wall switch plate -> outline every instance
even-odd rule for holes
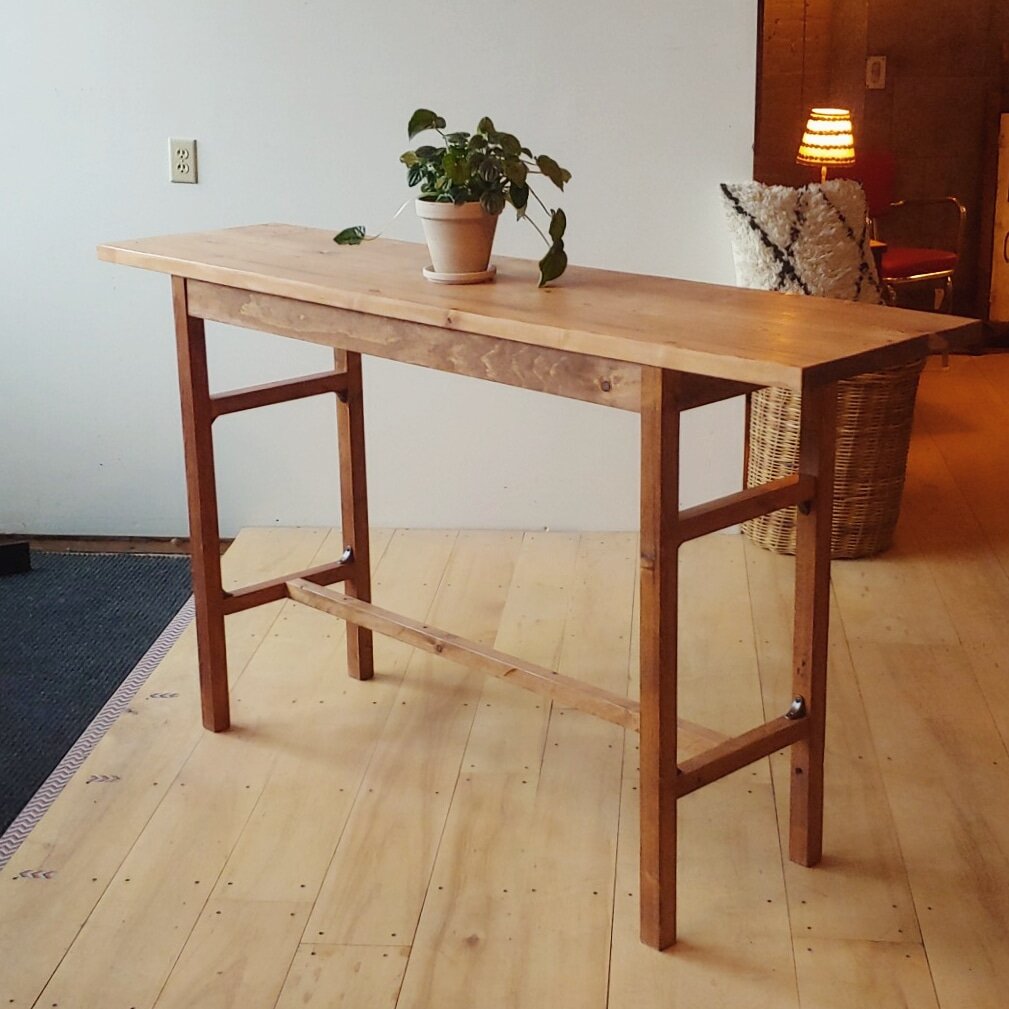
[[[197,170],[196,139],[170,139],[170,178],[171,182],[196,184],[198,180]]]
[[[881,90],[885,88],[886,84],[886,68],[887,60],[886,56],[879,55],[877,56],[868,56],[866,63],[866,88],[870,90]]]

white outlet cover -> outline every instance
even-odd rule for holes
[[[172,138],[170,142],[170,178],[171,182],[196,184],[198,180],[197,166],[196,139],[182,139]]]

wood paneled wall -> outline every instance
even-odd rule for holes
[[[793,163],[805,111],[817,101],[851,107],[856,122],[856,145],[863,150],[889,150],[897,157],[896,198],[956,195],[968,207],[968,234],[957,294],[957,311],[984,316],[987,303],[995,146],[999,112],[1009,108],[1009,6],[1001,0],[889,0],[885,5],[859,0],[764,0],[754,177],[762,181],[791,185],[807,182],[816,174]],[[865,89],[865,59],[872,54],[888,57],[886,88],[872,91]]]

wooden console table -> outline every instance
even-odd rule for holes
[[[379,632],[520,685],[640,733],[641,937],[650,947],[665,948],[675,941],[676,823],[677,799],[787,745],[792,753],[790,856],[808,867],[821,858],[831,510],[837,380],[922,357],[937,334],[964,330],[969,321],[946,316],[573,267],[554,288],[536,289],[533,263],[497,258],[497,282],[478,286],[439,287],[422,279],[423,246],[382,240],[357,248],[336,247],[329,232],[277,224],[102,245],[99,258],[172,275],[190,518],[203,723],[214,732],[229,728],[229,704],[224,625],[226,615],[287,597],[346,619],[350,676],[367,681],[373,674],[372,632]],[[371,598],[361,365],[361,355],[371,355],[641,413],[640,704],[375,606]],[[798,505],[793,687],[780,716],[733,739],[677,719],[677,552],[681,543],[787,505]],[[212,432],[214,419],[230,413],[325,393],[336,394],[345,553],[339,562],[228,592],[222,588]],[[678,508],[680,412],[772,384],[802,391],[799,469],[795,475],[688,509]],[[335,367],[321,374],[213,395],[209,392],[204,319],[334,347]],[[677,744],[693,755],[678,763]]]

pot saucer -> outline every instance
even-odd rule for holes
[[[425,267],[422,271],[424,278],[431,282],[443,284],[476,284],[490,281],[494,279],[496,272],[496,266],[490,265],[488,269],[481,271],[458,273],[440,273],[435,271],[432,266]]]

